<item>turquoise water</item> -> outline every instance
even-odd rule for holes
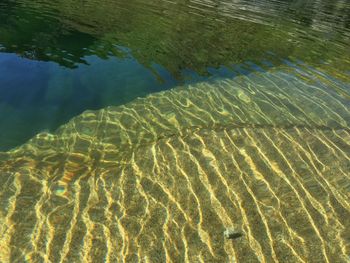
[[[169,1],[89,1],[76,3],[75,1],[19,1],[2,1],[0,5],[0,139],[0,150],[7,150],[23,143],[40,131],[53,131],[71,118],[88,109],[99,109],[109,105],[120,105],[151,93],[172,88],[180,84],[193,83],[214,78],[242,75],[275,67],[294,59],[329,69],[331,77],[341,74],[347,83],[349,74],[349,5],[347,1],[237,1]],[[348,83],[344,85],[344,90],[348,93]]]

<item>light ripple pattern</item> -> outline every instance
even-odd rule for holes
[[[41,133],[22,146],[0,155],[0,262],[331,262],[350,262],[350,113],[348,97],[334,91],[335,82],[325,86],[316,81],[309,81],[280,69],[274,71],[196,84],[154,94],[122,106],[110,107],[97,111],[87,111],[60,128],[53,134]],[[232,229],[240,233],[236,239],[225,239],[223,231]]]

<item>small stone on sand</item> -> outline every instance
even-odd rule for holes
[[[235,239],[241,237],[243,235],[242,232],[235,228],[227,228],[224,232],[224,237],[227,239]]]

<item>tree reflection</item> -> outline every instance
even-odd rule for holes
[[[329,1],[324,0],[304,1],[263,1],[259,3],[248,1],[236,1],[232,3],[221,1],[214,1],[206,3],[182,0],[171,3],[157,0],[147,1],[136,0],[120,1],[82,1],[64,0],[54,3],[48,0],[37,2],[23,0],[15,2],[11,1],[2,2],[0,18],[0,42],[6,52],[16,53],[26,58],[56,62],[71,69],[80,63],[86,63],[85,56],[96,55],[102,58],[126,56],[125,52],[121,52],[120,47],[126,47],[139,62],[151,69],[153,63],[164,66],[176,79],[181,79],[183,70],[190,69],[202,75],[208,74],[208,67],[230,66],[248,61],[259,62],[267,57],[267,52],[272,52],[279,57],[295,56],[313,62],[334,57],[334,48],[331,44],[340,41],[345,42],[349,40],[349,24],[350,4],[345,0]],[[327,37],[332,39],[326,46],[309,37],[318,35],[321,39]],[[334,35],[324,35],[330,32]],[[273,63],[279,64],[278,60]]]

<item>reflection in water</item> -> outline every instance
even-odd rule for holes
[[[152,92],[171,88],[178,84],[198,81],[211,75],[223,77],[246,74],[283,64],[285,59],[293,58],[324,69],[331,75],[348,82],[350,63],[349,3],[345,1],[177,1],[105,1],[39,1],[20,0],[16,1],[2,1],[0,5],[0,43],[2,51],[14,53],[18,56],[37,61],[32,63],[18,58],[0,55],[0,68],[3,76],[0,80],[0,114],[7,117],[0,120],[0,129],[5,131],[0,140],[0,149],[8,149],[22,143],[38,132],[44,130],[52,130],[86,109],[97,109],[110,105],[118,105]],[[51,100],[46,100],[46,93],[54,94],[56,103],[54,108]],[[64,68],[38,61],[55,61]],[[26,108],[23,108],[23,94],[27,97]],[[88,72],[82,73],[82,68],[89,68]],[[86,75],[90,75],[92,80],[86,81]],[[140,78],[127,77],[123,78],[124,74]],[[134,60],[130,65],[128,59]],[[26,72],[30,75],[29,81]]]
[[[305,76],[292,75],[289,68],[265,73],[255,73],[248,76],[200,83],[155,94],[119,107],[109,107],[102,110],[85,112],[57,130],[55,134],[41,133],[21,147],[0,156],[0,163],[2,204],[0,208],[1,221],[0,258],[4,262],[41,261],[47,258],[53,262],[118,262],[225,262],[229,259],[236,262],[347,262],[349,254],[350,180],[350,119],[349,100],[329,87],[339,83],[304,80]],[[242,236],[233,240],[223,238],[226,229],[240,229]]]
[[[190,69],[204,74],[209,66],[216,67],[222,65],[229,66],[249,60],[259,61],[267,51],[272,51],[283,57],[294,55],[302,59],[325,59],[333,56],[332,52],[342,52],[341,46],[334,47],[335,43],[348,42],[350,35],[349,17],[350,7],[346,1],[299,1],[295,3],[287,1],[237,1],[233,3],[229,1],[178,1],[174,2],[156,1],[121,1],[96,1],[79,2],[68,0],[52,3],[52,1],[42,1],[34,3],[23,0],[11,7],[4,6],[14,11],[4,13],[1,42],[5,49],[30,58],[55,61],[68,67],[73,67],[80,63],[84,63],[84,56],[97,55],[102,58],[110,56],[123,58],[124,54],[116,45],[129,48],[136,59],[147,68],[154,62],[163,66],[174,75],[181,78],[181,70]],[[328,43],[320,42],[320,38],[330,41]],[[13,38],[15,28],[18,33]],[[13,18],[20,16],[20,21]]]
[[[1,131],[0,148],[12,148],[32,136],[27,143],[0,154],[0,262],[313,262],[348,262],[350,254],[350,98],[349,1],[185,1],[90,1],[8,0],[0,2],[0,71],[0,125]]]

